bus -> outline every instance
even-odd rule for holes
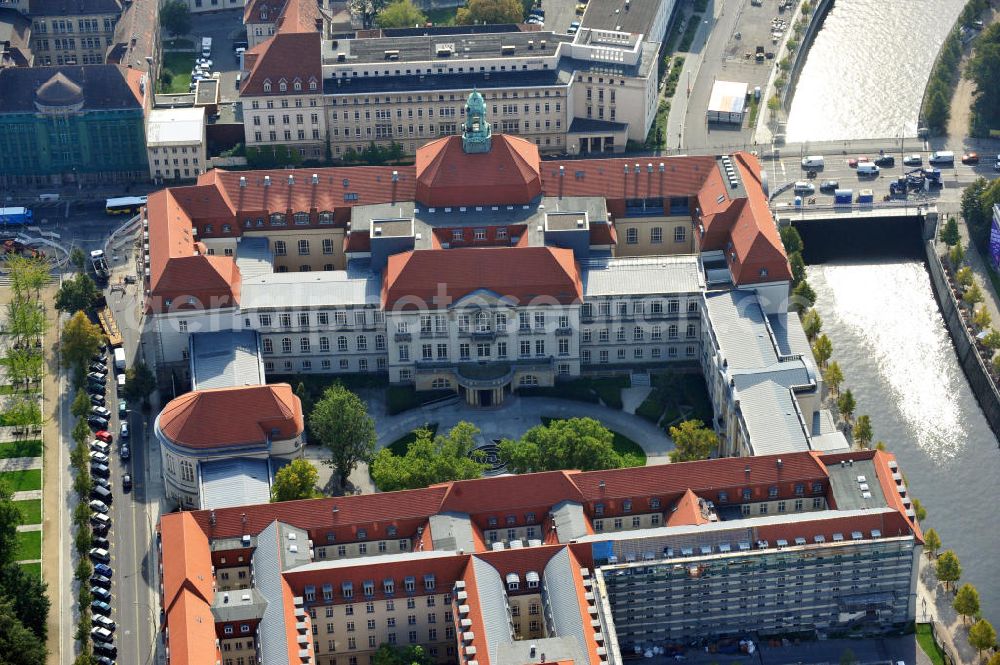
[[[138,197],[129,197],[111,198],[106,200],[106,213],[110,215],[123,214],[133,215],[138,214],[142,206],[146,205],[147,201],[147,196],[140,196]]]
[[[31,210],[24,207],[0,207],[0,225],[5,226],[21,226],[31,224],[33,220],[33,214]]]

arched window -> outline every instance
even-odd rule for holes
[[[270,79],[265,79],[263,83],[263,87],[264,91],[268,93],[271,92],[271,83]]]
[[[292,344],[290,338],[286,337],[281,340],[282,353],[291,353],[292,348]]]

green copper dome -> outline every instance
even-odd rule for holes
[[[476,89],[469,95],[466,105],[466,119],[462,131],[463,150],[467,153],[485,153],[490,151],[492,134],[491,126],[487,119],[485,102],[481,94]]]

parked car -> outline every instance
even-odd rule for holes
[[[96,415],[88,417],[88,425],[96,430],[103,429],[107,428],[109,421],[107,419]]]
[[[101,373],[106,373],[107,367],[103,362],[97,361],[92,361],[89,366],[89,371]]]
[[[112,499],[112,494],[111,489],[95,483],[90,492],[90,498],[102,501],[105,503],[111,503]]]
[[[857,157],[848,159],[848,166],[851,168],[856,168],[859,163],[865,163],[871,161],[865,156],[859,156]]]
[[[100,487],[104,489],[111,490],[111,483],[109,479],[105,477],[94,476],[92,479],[95,487]]]
[[[101,615],[94,615],[92,618],[92,624],[96,626],[101,626],[113,632],[116,628],[116,623],[109,618]]]
[[[90,452],[90,457],[91,461],[101,464],[108,464],[110,460],[106,454],[99,452],[95,450]]]
[[[103,656],[97,659],[97,665],[116,665],[115,660],[114,659]]]
[[[89,372],[87,375],[88,382],[89,381],[96,383],[104,384],[106,381],[106,375],[96,372]]]
[[[120,429],[119,436],[120,440],[129,440],[129,428],[127,422],[120,422]]]
[[[132,480],[130,474],[125,474],[122,478],[122,488],[124,492],[129,492],[132,487]]]
[[[94,565],[94,571],[99,574],[109,578],[113,578],[113,570],[108,564],[99,563]]]
[[[109,432],[105,430],[100,430],[95,433],[94,437],[108,444],[113,443],[113,435]]]
[[[105,655],[114,658],[117,656],[117,649],[113,644],[105,642],[96,642],[94,645],[93,650],[95,654]]]
[[[833,192],[839,188],[839,181],[830,179],[831,180],[825,180],[821,183],[820,188],[820,192]]]
[[[102,382],[95,382],[88,379],[87,386],[87,391],[90,396],[99,395],[103,396],[106,391],[106,385]]]
[[[110,578],[103,575],[97,573],[93,573],[89,579],[92,586],[99,586],[107,588],[110,588],[112,582]]]
[[[91,560],[106,564],[110,562],[110,555],[107,550],[100,548],[91,548],[89,552],[89,556]]]
[[[103,441],[96,439],[90,443],[90,450],[101,453],[105,455],[109,454],[110,448],[109,444]]]
[[[91,472],[92,476],[100,477],[105,478],[109,478],[110,474],[110,468],[106,464],[92,463],[91,466]]]
[[[92,500],[89,502],[89,506],[92,510],[105,515],[110,511],[108,505],[101,501],[97,500]]]
[[[107,536],[110,530],[110,520],[105,524],[98,524],[91,521],[91,528],[93,533],[103,536]]]
[[[968,165],[974,165],[978,164],[980,160],[978,153],[974,152],[969,152],[964,154],[961,159],[962,163]]]
[[[92,405],[101,406],[105,406],[105,396],[102,394],[95,394],[97,393],[89,395],[90,399]]]
[[[105,407],[101,406],[92,406],[90,410],[91,414],[108,419],[112,416],[110,410]]]
[[[794,183],[793,190],[795,194],[804,195],[812,194],[815,192],[815,188],[813,184],[805,181],[799,181]]]
[[[118,399],[118,412],[119,418],[125,418],[127,415],[127,399]]]
[[[882,155],[875,159],[874,163],[880,167],[884,168],[889,167],[893,167],[895,164],[895,158],[890,155]]]
[[[98,600],[94,600],[91,604],[91,609],[94,614],[105,615],[105,616],[110,614],[112,609],[108,603]]]
[[[130,447],[126,444],[122,444],[120,452],[120,456],[122,461],[128,461],[130,458]]]
[[[106,537],[102,536],[92,536],[91,542],[92,546],[103,549],[109,549],[110,545],[109,541]],[[102,577],[101,575],[96,577]]]
[[[111,602],[111,592],[107,589],[97,586],[92,586],[90,592],[92,597],[105,602]]]
[[[111,518],[107,514],[98,512],[93,512],[90,517],[91,524],[95,527],[110,528],[111,524]],[[103,549],[102,547],[97,549]]]
[[[807,169],[821,168],[824,166],[825,160],[823,156],[809,156],[802,158],[801,163],[802,168]]]

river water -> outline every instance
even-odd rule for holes
[[[945,548],[954,549],[963,566],[963,581],[975,584],[980,592],[983,615],[1000,626],[1000,532],[997,519],[1000,494],[1000,450],[962,372],[932,292],[929,274],[921,261],[884,259],[868,263],[831,262],[808,267],[808,280],[815,290],[824,330],[834,342],[834,354],[858,403],[857,414],[870,414],[876,440],[882,440],[896,454],[912,493],[929,511],[923,528],[932,527],[941,535]]]
[[[870,138],[885,138],[916,135],[918,114],[925,84],[939,48],[964,5],[964,0],[836,0],[807,55],[793,98],[786,130],[787,141],[792,142]]]

